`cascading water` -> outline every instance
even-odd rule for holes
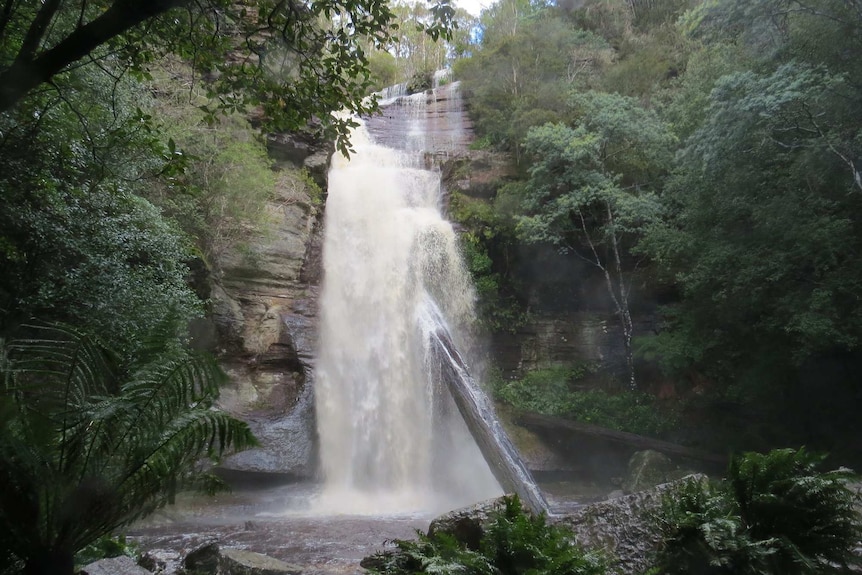
[[[462,344],[473,313],[474,291],[459,254],[457,239],[450,223],[441,216],[439,174],[418,168],[419,156],[374,144],[362,125],[350,137],[355,150],[349,161],[336,153],[329,176],[324,245],[324,283],[321,298],[321,329],[316,381],[316,400],[321,459],[325,483],[319,506],[343,513],[373,513],[449,509],[501,493],[449,395],[428,373],[427,322],[422,321],[432,307],[455,341]],[[422,133],[419,120],[409,127],[411,143]],[[408,146],[418,152],[423,146]]]

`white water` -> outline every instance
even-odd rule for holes
[[[365,514],[446,510],[500,494],[500,490],[446,391],[435,386],[426,369],[426,310],[435,306],[457,344],[464,342],[473,313],[474,290],[461,260],[453,227],[441,216],[439,174],[416,168],[418,158],[373,144],[362,126],[350,138],[357,152],[348,161],[338,154],[333,159],[326,210],[320,344],[316,374],[316,402],[324,486],[317,508],[331,512]]]

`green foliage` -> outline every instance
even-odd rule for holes
[[[124,360],[86,336],[65,327],[29,327],[23,338],[5,342],[0,359],[2,430],[0,438],[0,552],[27,563],[29,573],[72,573],[72,556],[87,545],[170,502],[178,490],[192,486],[213,488],[213,477],[201,473],[198,464],[202,456],[218,460],[222,455],[256,444],[247,425],[213,408],[224,375],[211,358],[189,354],[176,345],[170,320],[146,338],[147,343],[132,360]]]
[[[518,144],[530,128],[543,123],[561,121],[565,116],[567,96],[572,87],[589,86],[608,58],[609,48],[603,39],[587,32],[575,30],[564,21],[534,6],[512,7],[513,11],[529,13],[514,20],[513,14],[501,10],[497,17],[486,23],[481,45],[470,59],[456,62],[455,75],[463,81],[463,86],[471,95],[471,113],[474,117],[479,134],[497,147],[519,153]]]
[[[121,2],[105,0],[79,0],[38,5],[31,3],[9,3],[0,18],[0,112],[6,112],[41,85],[48,82],[62,90],[65,71],[86,57],[98,66],[105,62],[119,62],[141,80],[149,76],[148,64],[169,52],[194,63],[197,69],[215,73],[207,86],[216,104],[205,109],[212,121],[218,112],[245,112],[258,106],[270,128],[281,130],[299,129],[315,117],[326,132],[339,137],[338,148],[346,152],[350,146],[343,138],[355,122],[346,116],[333,116],[331,112],[344,108],[357,114],[374,112],[377,102],[363,99],[371,83],[367,50],[397,41],[400,27],[388,3],[374,0],[325,0],[302,5],[281,0],[260,0],[238,3],[227,0],[208,0],[191,5],[163,0],[132,0]],[[431,41],[450,37],[456,13],[448,0],[441,0],[425,10],[429,16],[421,22],[406,23],[409,30],[418,26]]]
[[[459,235],[463,255],[477,292],[479,317],[484,326],[493,331],[506,331],[513,332],[525,323],[527,316],[507,267],[499,265],[494,259],[508,260],[508,253],[515,241],[512,221],[496,209],[496,202],[472,198],[453,191],[450,196],[450,217],[468,230]]]
[[[181,63],[166,61],[155,71],[150,86],[160,95],[153,105],[153,115],[161,121],[160,131],[174,147],[171,153],[183,158],[183,168],[155,182],[141,193],[160,208],[163,213],[192,238],[198,251],[211,266],[217,265],[219,257],[229,248],[243,244],[256,231],[266,231],[268,224],[267,202],[275,198],[276,179],[264,142],[246,119],[237,114],[221,117],[217,123],[209,123],[200,108],[213,103],[197,89],[186,87],[194,82],[191,70]]]
[[[859,242],[855,175],[841,159],[856,156],[856,144],[838,133],[843,129],[855,134],[857,118],[848,106],[862,94],[824,70],[790,62],[767,74],[743,72],[722,77],[713,89],[705,123],[692,136],[679,156],[679,169],[665,199],[675,208],[667,224],[654,227],[643,245],[655,260],[674,269],[684,295],[671,328],[698,345],[697,364],[718,367],[720,358],[730,359],[733,372],[768,359],[774,363],[798,364],[818,353],[835,349],[855,349],[862,334],[862,307],[855,304],[861,281],[855,247]],[[728,372],[714,374],[727,378]]]
[[[641,98],[648,97],[662,87],[670,84],[686,66],[689,55],[693,48],[693,43],[681,33],[677,27],[669,25],[659,27],[647,34],[627,35],[620,44],[616,61],[608,67],[601,79],[601,86],[605,91]]]
[[[455,9],[451,16],[451,28],[447,37],[434,40],[424,31],[433,19],[433,10],[424,2],[408,2],[397,0],[392,5],[395,23],[398,29],[398,34],[392,36],[386,44],[379,47],[371,56],[378,54],[385,55],[387,64],[392,66],[392,77],[390,82],[380,85],[380,88],[398,83],[408,84],[408,93],[416,93],[432,87],[432,77],[435,71],[444,69],[452,59],[462,56],[469,48],[470,34],[476,19],[461,8]]]
[[[493,514],[480,542],[478,551],[469,549],[448,534],[436,533],[431,537],[417,532],[417,540],[395,540],[395,551],[384,551],[364,560],[370,571],[381,575],[434,574],[496,575],[526,575],[536,573],[551,575],[603,575],[606,571],[603,562],[597,555],[585,551],[571,542],[571,533],[562,527],[547,524],[545,516],[533,517],[524,511],[517,497],[506,497],[503,508]]]
[[[130,81],[114,82],[90,69],[82,69],[68,76],[68,86],[76,86],[60,98],[49,93],[19,106],[17,113],[0,116],[3,136],[0,157],[4,168],[0,174],[3,208],[0,212],[0,264],[4,271],[0,280],[0,332],[32,317],[67,321],[101,334],[124,353],[135,347],[140,335],[154,328],[169,310],[184,320],[201,314],[199,300],[186,284],[191,248],[183,234],[150,203],[136,195],[164,171],[176,168],[172,155],[152,128],[151,119],[138,105],[148,102],[138,85]],[[112,111],[98,104],[112,99],[116,106]]]
[[[84,566],[101,559],[114,557],[127,556],[135,558],[138,554],[137,545],[132,542],[127,541],[124,535],[114,536],[106,535],[85,546],[85,547],[75,554],[74,561],[76,566]]]
[[[527,215],[519,218],[518,230],[526,240],[550,242],[570,250],[584,250],[588,260],[596,260],[595,246],[635,241],[643,228],[658,217],[660,210],[656,195],[649,190],[669,162],[669,145],[673,142],[665,127],[653,114],[641,108],[632,99],[615,95],[590,92],[572,98],[572,105],[581,120],[574,128],[561,124],[547,124],[530,130],[524,144],[525,150],[534,159],[522,202]]]
[[[509,381],[499,378],[492,383],[495,399],[502,401],[518,409],[553,415],[562,415],[565,406],[570,400],[575,391],[572,386],[576,381],[583,378],[588,372],[586,365],[574,369],[561,367],[530,371],[525,374],[522,379]]]
[[[661,511],[656,519],[663,535],[656,568],[648,573],[658,575],[709,575],[758,573],[756,566],[753,571],[745,570],[758,564],[769,550],[758,545],[748,536],[740,518],[734,511],[732,503],[721,489],[697,480],[689,480],[663,497]]]
[[[787,449],[775,450],[767,454],[750,453],[732,461],[728,474],[728,482],[741,519],[755,541],[771,540],[774,551],[767,559],[773,573],[819,573],[828,564],[844,565],[855,558],[851,552],[862,532],[857,506],[859,499],[846,484],[854,475],[847,469],[819,472],[825,457],[810,453],[803,448],[798,450]]]
[[[577,383],[590,373],[591,369],[586,365],[573,368],[552,368],[527,372],[522,379],[507,381],[498,378],[491,383],[495,398],[519,410],[534,412],[561,417],[623,431],[650,436],[662,437],[677,429],[680,415],[672,409],[659,403],[654,396],[645,393],[629,391],[614,392],[578,389]]]
[[[718,486],[692,481],[665,496],[659,522],[664,538],[658,560],[658,573],[679,574],[803,575],[835,572],[859,559],[851,553],[862,531],[857,507],[860,497],[846,485],[852,474],[846,469],[824,472],[819,471],[823,458],[803,450],[782,449],[765,454],[748,453],[733,460],[729,468],[727,481]]]
[[[862,346],[862,274],[858,254],[862,253],[862,126],[858,112],[862,105],[861,15],[857,3],[840,0],[709,0],[705,1],[593,0],[557,3],[505,0],[483,13],[480,42],[469,59],[455,64],[456,74],[472,97],[470,110],[483,144],[512,152],[525,177],[500,189],[494,207],[517,221],[520,242],[554,243],[562,253],[588,260],[620,305],[611,307],[624,319],[630,290],[635,314],[639,295],[661,293],[663,322],[658,334],[637,339],[642,357],[660,363],[666,373],[717,398],[732,395],[734,410],[774,415],[771,424],[759,419],[757,436],[772,445],[795,425],[794,441],[813,441],[812,432],[838,435],[833,422],[852,419],[858,408],[858,367]],[[787,417],[783,408],[803,409],[805,396],[825,388],[841,391],[847,411],[827,417],[830,426],[811,415]],[[486,248],[492,269],[501,264],[500,254]],[[631,337],[635,324],[623,321],[623,331]],[[846,433],[859,433],[856,423]]]
[[[388,86],[396,85],[397,81],[397,66],[396,59],[393,55],[386,51],[374,51],[369,56],[369,70],[371,83],[368,91],[378,91]]]

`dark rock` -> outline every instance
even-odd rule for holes
[[[220,551],[218,542],[210,542],[188,553],[183,561],[183,567],[196,575],[215,575],[218,571]]]
[[[506,154],[484,150],[467,150],[456,156],[449,156],[442,162],[441,171],[441,178],[446,190],[457,191],[470,197],[488,200],[495,198],[499,188],[517,177],[517,170],[510,156]]]
[[[568,513],[549,516],[548,521],[572,529],[574,541],[586,548],[602,550],[610,559],[610,573],[616,575],[626,575],[643,572],[647,569],[660,541],[660,533],[654,518],[660,508],[663,495],[679,487],[683,481],[706,481],[705,475],[691,475],[677,481],[660,485],[649,490],[600,502],[590,504]],[[503,499],[499,498],[447,513],[433,520],[429,529],[429,535],[442,532],[453,536],[463,543],[475,549],[491,520],[494,512],[503,508]]]
[[[151,549],[141,555],[138,561],[138,565],[157,575],[174,575],[181,572],[183,563],[181,555],[178,551],[165,549]]]
[[[705,475],[692,475],[674,482],[659,485],[652,489],[602,502],[590,504],[572,513],[550,518],[553,522],[570,528],[573,532],[575,541],[584,547],[603,550],[611,559],[609,573],[623,575],[645,572],[660,543],[660,532],[654,518],[660,509],[663,495],[679,487],[683,481],[706,481]]]
[[[434,519],[429,526],[428,535],[433,536],[439,533],[448,534],[471,549],[478,549],[486,528],[492,520],[494,514],[504,508],[503,498],[495,498],[467,507],[451,511]]]
[[[121,556],[117,557],[102,559],[85,566],[81,572],[81,575],[152,575],[151,572],[136,564],[135,560],[127,556]]]
[[[332,150],[327,148],[314,153],[305,158],[302,164],[316,184],[326,193],[328,183],[328,173],[332,154]]]
[[[262,554],[235,548],[223,548],[219,554],[218,567],[218,575],[302,575],[302,568]]]
[[[326,141],[312,131],[293,133],[273,133],[267,135],[267,148],[269,156],[278,164],[286,164],[300,169],[307,158],[329,147]]]

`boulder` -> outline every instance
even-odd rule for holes
[[[83,575],[152,575],[152,573],[137,564],[131,557],[125,556],[102,559],[94,562],[84,567],[80,574]]]
[[[138,561],[138,565],[157,575],[174,575],[181,572],[182,564],[182,558],[180,553],[176,550],[164,549],[152,549],[143,553]]]
[[[627,473],[622,483],[622,488],[625,493],[630,494],[657,486],[671,480],[675,467],[669,457],[657,451],[651,450],[642,450],[634,453],[629,460]]]
[[[491,522],[493,514],[503,508],[504,504],[503,498],[495,498],[478,503],[474,505],[450,511],[434,519],[429,526],[428,535],[433,536],[438,533],[448,534],[471,549],[479,549],[479,544],[487,526]]]
[[[660,485],[648,490],[585,506],[575,512],[564,515],[549,517],[552,522],[566,526],[573,531],[575,541],[586,548],[602,550],[610,559],[609,574],[622,575],[645,572],[660,542],[660,534],[655,518],[660,509],[664,494],[677,488],[685,481],[706,481],[706,475],[689,475],[677,481]]]
[[[659,544],[660,533],[654,518],[659,511],[664,494],[679,487],[683,481],[706,481],[706,475],[689,475],[682,479],[630,495],[621,496],[610,500],[586,505],[572,512],[548,516],[548,522],[568,527],[573,533],[573,540],[587,549],[602,550],[609,558],[609,575],[626,575],[645,572]],[[451,535],[472,549],[477,548],[494,511],[501,509],[504,501],[500,498],[449,512],[433,520],[429,529],[429,535],[441,532]]]
[[[220,550],[218,543],[212,542],[200,547],[188,553],[183,561],[183,565],[184,569],[193,574],[208,575],[215,575],[218,569]]]
[[[302,575],[302,568],[265,555],[245,550],[233,548],[225,548],[220,551],[218,565],[218,575]]]

